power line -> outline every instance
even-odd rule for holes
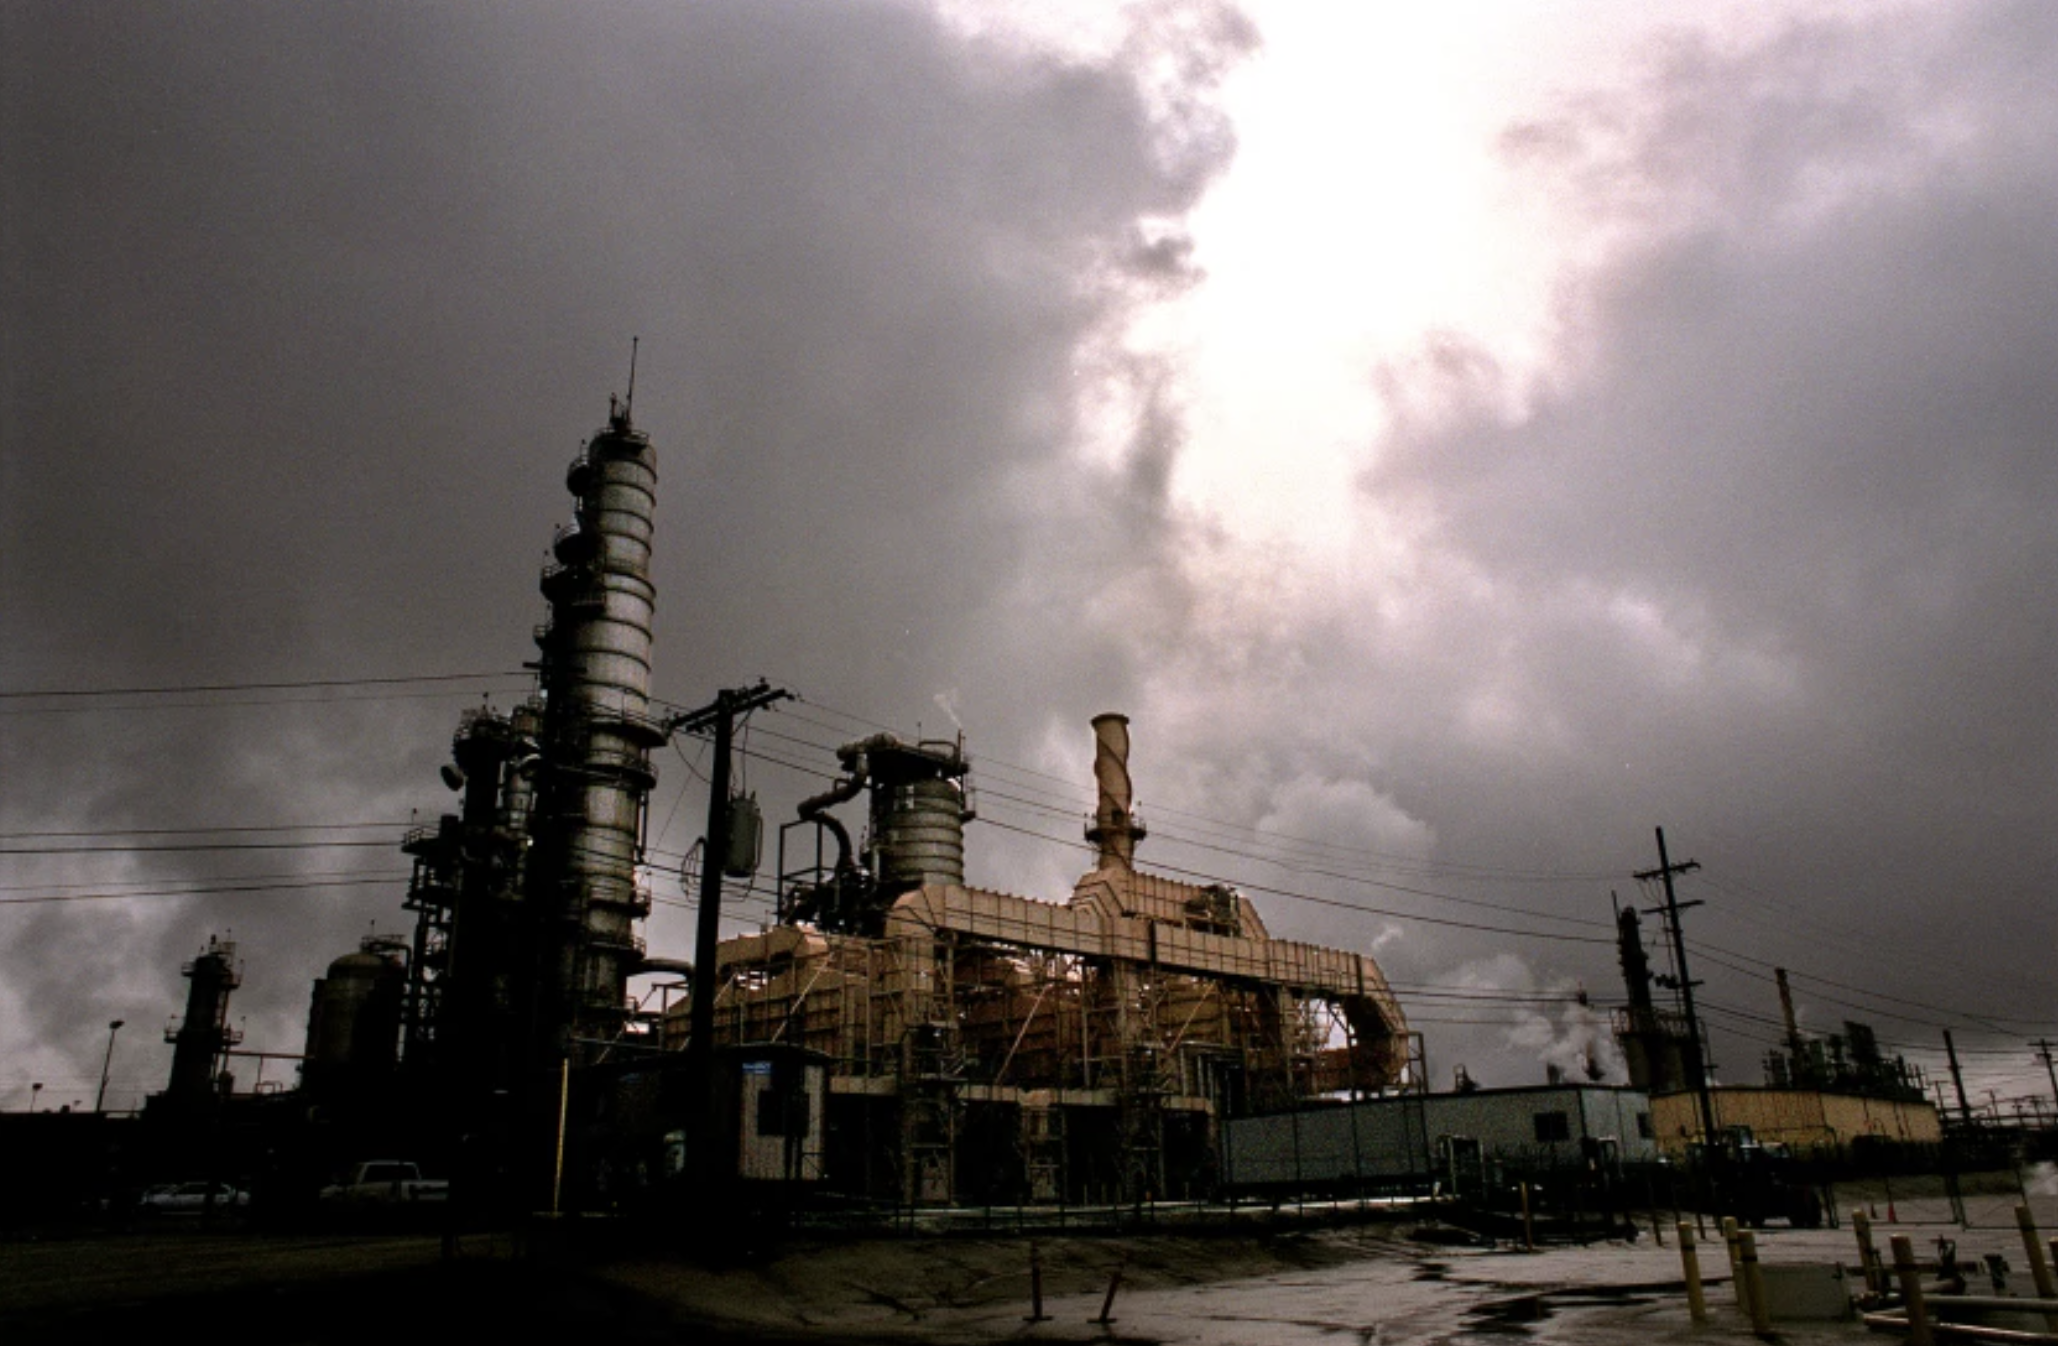
[[[405,875],[394,877],[318,880],[303,882],[268,882],[243,885],[221,885],[199,888],[154,891],[88,892],[0,897],[0,905],[31,905],[91,901],[174,898],[257,892],[282,892],[307,889],[360,886],[386,886],[405,880]]]
[[[335,840],[288,842],[247,842],[114,845],[91,845],[64,847],[0,847],[0,855],[47,856],[93,854],[182,853],[242,851],[310,850],[365,847],[397,848],[397,842],[390,839],[339,839]]]
[[[410,824],[404,821],[378,821],[359,823],[329,823],[163,828],[120,828],[85,830],[59,830],[0,832],[0,840],[99,838],[123,836],[160,836],[246,834],[307,831],[343,831],[404,828]]]
[[[489,672],[261,682],[169,685],[151,687],[77,688],[0,691],[0,700],[76,698],[210,693],[397,685],[469,681],[526,676],[523,670],[498,670]]]

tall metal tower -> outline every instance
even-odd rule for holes
[[[233,942],[210,936],[206,949],[181,969],[189,984],[185,1014],[177,1029],[167,1029],[165,1039],[174,1045],[173,1063],[165,1094],[167,1104],[184,1109],[206,1105],[215,1095],[227,1051],[241,1041],[242,1033],[228,1024],[227,1013],[230,994],[240,983]]]
[[[654,589],[649,572],[656,483],[655,457],[648,439],[631,425],[627,403],[611,403],[608,423],[569,466],[566,485],[575,498],[575,521],[559,530],[540,584],[552,614],[537,634],[543,712],[527,886],[537,938],[535,1047],[540,1055],[596,1060],[622,1029],[627,979],[644,953],[633,924],[649,911],[649,896],[637,882],[646,799],[655,779],[648,753],[665,740],[664,725],[651,719],[649,704]]]

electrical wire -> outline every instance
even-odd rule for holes
[[[485,672],[261,682],[165,685],[151,687],[81,688],[58,688],[0,691],[0,700],[78,698],[183,694],[360,687],[472,681],[525,676],[522,670]]]
[[[404,875],[397,878],[390,876],[286,882],[273,881],[240,885],[222,884],[199,888],[133,891],[97,891],[0,897],[0,905],[34,905],[70,902],[176,898],[264,892],[268,893],[320,888],[393,885],[404,879]]]

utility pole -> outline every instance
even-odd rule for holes
[[[110,1021],[107,1047],[103,1062],[103,1070],[96,1099],[95,1114],[103,1113],[111,1072],[111,1059],[116,1034],[126,1021],[120,1019]]]
[[[1804,1061],[1804,1053],[1787,972],[1784,967],[1775,967],[1776,985],[1781,1006],[1789,1060],[1789,1077],[1797,1087],[1803,1083],[1802,1076],[1807,1073]]]
[[[2052,1043],[2047,1039],[2040,1039],[2031,1045],[2038,1048],[2037,1059],[2046,1066],[2047,1074],[2051,1081],[2054,1103],[2058,1103],[2058,1069],[2054,1069],[2054,1060]]]
[[[690,1007],[690,1035],[688,1043],[688,1075],[699,1098],[705,1103],[712,1097],[712,1047],[717,946],[724,859],[727,855],[730,820],[731,756],[735,725],[738,717],[792,695],[761,680],[755,686],[723,690],[712,704],[673,718],[667,725],[668,732],[712,733],[714,745],[707,830],[704,847]],[[711,1136],[692,1137],[699,1163],[705,1161],[711,1148]]]
[[[1697,984],[1689,974],[1680,916],[1681,911],[1702,904],[1698,899],[1680,904],[1674,891],[1673,876],[1699,869],[1697,861],[1689,860],[1676,865],[1670,862],[1662,826],[1655,831],[1660,863],[1657,869],[1638,872],[1632,876],[1640,881],[1662,878],[1667,905],[1663,909],[1671,935],[1683,1015],[1686,1021],[1691,1080],[1697,1094],[1704,1143],[1713,1145],[1715,1131],[1714,1111],[1708,1081],[1703,1045],[1692,993]]]
[[[1962,1078],[1959,1062],[1950,1030],[1944,1028],[1943,1033],[1949,1067],[1957,1099],[1961,1122],[1969,1127],[1972,1121],[1969,1105]]]

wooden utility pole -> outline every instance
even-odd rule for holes
[[[1943,1029],[1943,1033],[1949,1068],[1957,1099],[1961,1122],[1969,1127],[1972,1121],[1957,1054],[1950,1029]]]
[[[2054,1103],[2058,1103],[2058,1069],[2054,1069],[2054,1060],[2052,1043],[2047,1039],[2039,1039],[2031,1045],[2038,1047],[2037,1058],[2045,1066],[2051,1082]]]
[[[667,726],[671,732],[712,733],[714,746],[707,829],[702,857],[702,870],[690,1007],[690,1035],[687,1047],[689,1079],[703,1101],[712,1094],[712,1046],[718,936],[723,868],[729,850],[731,757],[736,718],[792,695],[761,680],[752,687],[723,690],[712,704],[674,718]],[[705,1154],[707,1137],[695,1137],[696,1148]]]
[[[1666,901],[1663,911],[1671,934],[1679,990],[1688,1039],[1690,1081],[1696,1090],[1704,1143],[1713,1145],[1715,1131],[1714,1111],[1708,1082],[1705,1055],[1692,992],[1697,983],[1690,977],[1680,919],[1680,911],[1702,904],[1697,900],[1681,903],[1676,898],[1672,876],[1698,870],[1698,862],[1690,860],[1677,864],[1670,862],[1662,826],[1655,831],[1660,863],[1659,868],[1635,873],[1634,877],[1640,881],[1662,878]]]

